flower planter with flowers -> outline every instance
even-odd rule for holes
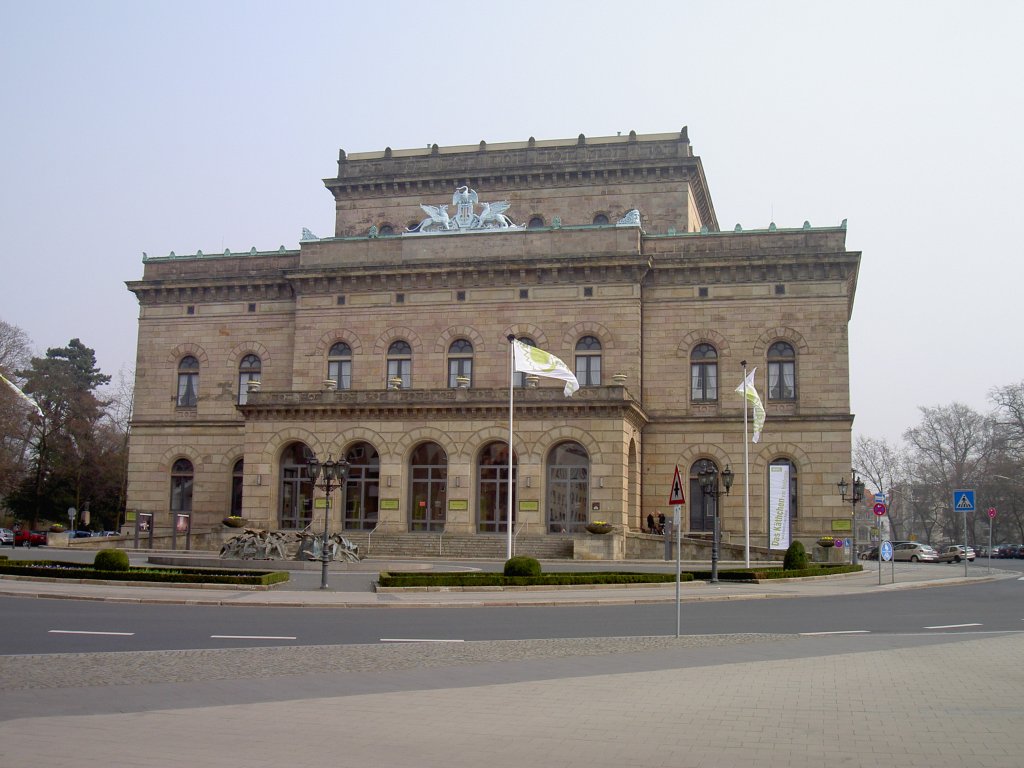
[[[245,517],[237,516],[232,516],[224,517],[222,521],[225,526],[235,528],[242,528],[246,523]]]
[[[613,529],[612,525],[603,521],[594,521],[585,525],[585,529],[590,533],[600,535],[610,533]]]
[[[819,538],[816,542],[818,546],[825,548],[830,548],[835,546],[835,538],[831,536],[824,536]]]

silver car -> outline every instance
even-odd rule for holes
[[[5,528],[0,528],[0,545],[7,545],[14,546],[14,534],[12,530]]]
[[[953,562],[957,563],[961,562],[964,556],[964,545],[950,545],[941,554],[940,559],[945,562]],[[973,562],[976,557],[975,549],[967,546],[966,557],[969,562]]]
[[[922,562],[939,562],[940,558],[939,553],[930,545],[918,542],[900,542],[894,545],[893,559],[897,561]]]

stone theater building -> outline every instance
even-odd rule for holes
[[[725,544],[743,543],[748,513],[750,545],[767,546],[770,467],[788,466],[790,535],[810,543],[851,513],[835,488],[852,464],[847,335],[861,255],[845,247],[846,226],[721,230],[702,165],[684,130],[674,133],[395,150],[339,155],[336,177],[323,180],[335,203],[335,231],[329,238],[304,231],[298,249],[145,257],[142,279],[127,284],[140,303],[135,411],[131,431],[128,500],[130,513],[148,512],[159,531],[187,517],[193,533],[219,530],[227,514],[241,515],[254,527],[294,529],[323,525],[324,495],[307,480],[308,457],[347,459],[352,469],[329,509],[331,528],[362,544],[390,541],[405,553],[435,554],[458,541],[461,554],[502,555],[508,516],[510,388],[513,399],[512,515],[517,553],[570,554],[594,519],[613,524],[611,557],[636,554],[635,542],[649,540],[647,516],[666,512],[675,467],[684,479],[683,536],[701,539],[711,531],[717,505]],[[558,356],[576,373],[581,389],[565,398],[561,382],[511,371],[509,335]],[[752,369],[767,415],[763,436],[744,459],[743,361]],[[696,481],[699,470],[729,466],[736,476],[730,495],[706,496]]]

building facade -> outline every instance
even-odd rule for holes
[[[348,459],[351,472],[330,513],[332,529],[381,535],[462,534],[485,540],[508,532],[510,388],[513,405],[512,517],[517,537],[573,537],[595,518],[640,533],[649,514],[665,513],[675,467],[685,480],[684,535],[710,532],[717,503],[696,484],[700,469],[730,467],[737,480],[718,504],[724,541],[743,541],[749,492],[749,537],[755,547],[767,544],[770,466],[788,466],[791,536],[812,541],[850,512],[835,491],[852,458],[847,335],[861,254],[845,249],[846,226],[720,231],[701,162],[681,133],[446,147],[339,155],[337,176],[324,180],[335,201],[335,233],[320,239],[305,229],[298,250],[144,258],[143,279],[127,283],[141,305],[129,467],[128,510],[151,513],[158,526],[188,514],[193,531],[216,527],[232,512],[260,527],[297,529],[324,518],[305,465],[310,455]],[[567,399],[560,383],[511,371],[509,335],[554,354],[575,371],[582,388]],[[743,361],[754,374],[768,416],[760,443],[748,444],[749,477],[744,469]]]

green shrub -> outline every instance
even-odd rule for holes
[[[506,561],[504,568],[504,575],[507,577],[536,577],[541,575],[541,565],[539,561],[534,558],[526,556],[515,556]]]
[[[93,565],[94,569],[101,571],[128,571],[130,566],[127,553],[119,549],[104,549],[97,552],[95,556]]]
[[[807,568],[809,564],[809,559],[803,545],[800,541],[793,541],[787,550],[784,557],[783,566],[783,570],[803,570]]]

